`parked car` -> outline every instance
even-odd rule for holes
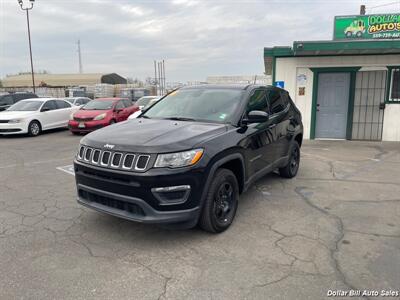
[[[8,108],[12,105],[23,99],[38,98],[38,96],[36,94],[28,92],[17,92],[15,93],[9,93],[2,95],[0,95],[0,111],[6,110]]]
[[[215,233],[225,231],[234,220],[240,194],[247,190],[251,184],[264,175],[277,169],[282,177],[289,178],[296,176],[299,168],[303,129],[300,113],[286,91],[277,87],[256,85],[232,86],[205,85],[179,89],[166,96],[136,119],[111,126],[92,133],[82,139],[74,164],[79,203],[95,210],[130,220],[146,223],[154,223],[177,227],[189,228],[199,224],[204,230]]]
[[[34,98],[20,101],[10,107],[5,111],[0,112],[0,134],[25,134],[27,133],[32,136],[37,136],[43,131],[49,129],[67,127],[69,116],[74,112],[80,108],[75,106],[64,100],[51,98]]]
[[[133,113],[139,109],[133,105],[132,101],[124,98],[99,98],[91,101],[82,107],[77,112],[70,116],[70,120],[68,126],[72,133],[76,134],[88,132],[119,122],[124,121]]]
[[[151,100],[156,99],[160,99],[160,97],[156,96],[145,96],[140,98],[135,102],[135,104],[134,105],[138,107],[140,109],[141,109],[147,105]]]
[[[92,99],[85,97],[68,97],[63,99],[65,100],[76,106],[83,106],[92,100]]]
[[[132,119],[136,118],[143,112],[149,108],[153,105],[160,100],[160,97],[155,97],[152,99],[149,100],[146,105],[139,107],[139,110],[138,110],[129,116],[128,119]]]

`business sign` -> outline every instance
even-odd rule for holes
[[[336,16],[334,23],[334,40],[353,39],[400,39],[400,13],[395,14],[384,14],[368,15],[346,16]]]

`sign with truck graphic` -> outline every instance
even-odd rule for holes
[[[400,39],[400,12],[395,14],[383,14],[367,15],[345,16],[336,16],[334,22],[334,40],[353,39],[363,39],[361,40],[370,39]]]

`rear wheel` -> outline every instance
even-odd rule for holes
[[[279,169],[280,175],[283,177],[288,178],[292,178],[296,176],[299,168],[300,160],[300,149],[299,145],[297,141],[293,141],[291,145],[291,147],[289,159],[288,164],[284,167]]]
[[[37,121],[31,121],[28,126],[28,134],[31,136],[38,136],[41,132],[41,126],[39,122]]]
[[[237,179],[233,172],[227,169],[218,169],[215,174],[212,182],[207,193],[201,216],[200,215],[199,226],[204,230],[213,233],[219,233],[225,231],[232,223],[235,216],[238,204],[239,190]]]
[[[110,121],[109,125],[115,124],[117,122],[113,119],[111,120]]]

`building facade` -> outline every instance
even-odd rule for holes
[[[380,141],[400,141],[400,40],[395,38],[385,40],[380,38],[376,40],[349,39],[326,41],[302,41],[294,42],[292,47],[280,47],[264,48],[265,73],[272,76],[272,80],[274,84],[288,90],[293,100],[302,113],[304,126],[304,138],[315,139],[338,139]],[[345,37],[351,35],[347,33]]]

